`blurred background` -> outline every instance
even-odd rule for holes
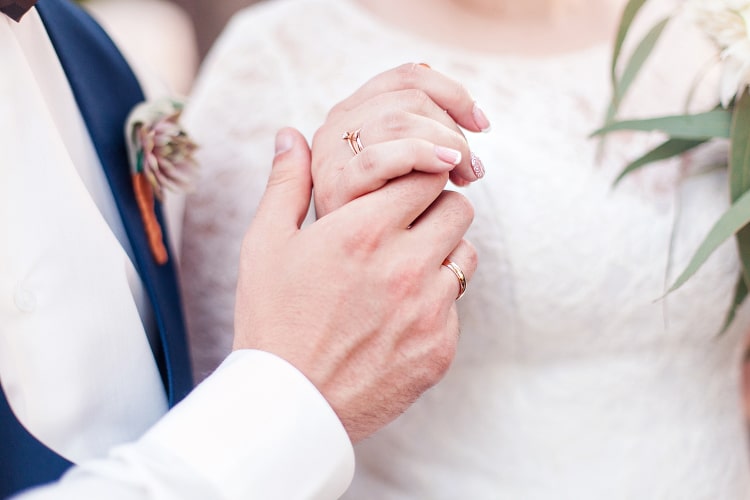
[[[149,77],[160,80],[174,93],[184,95],[188,94],[200,62],[229,19],[238,10],[259,0],[81,0],[80,3],[96,17],[122,49],[128,59],[140,70],[149,73]]]
[[[233,13],[244,7],[257,2],[259,0],[174,0],[191,18],[195,26],[199,55],[204,56],[214,40]]]

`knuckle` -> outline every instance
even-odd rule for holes
[[[473,205],[469,199],[465,196],[461,194],[458,195],[457,200],[459,206],[459,210],[469,221],[473,221],[475,214],[475,210]]]
[[[402,88],[411,88],[415,86],[419,79],[419,65],[415,63],[406,63],[396,68],[395,72],[398,79],[399,83]]]
[[[455,145],[456,148],[462,150],[462,153],[466,155],[465,157],[469,158],[471,152],[468,140],[462,130],[459,128],[455,130],[448,130],[451,135],[451,140]]]
[[[315,208],[316,212],[319,217],[331,212],[337,201],[333,190],[319,189],[315,189],[314,194]]]
[[[329,111],[326,117],[326,122],[337,116],[345,113],[351,110],[352,106],[349,104],[348,100],[344,100],[339,102],[332,107]]]
[[[472,271],[476,269],[478,265],[478,260],[479,260],[477,251],[473,244],[469,240],[464,240],[466,247],[466,261],[465,265],[467,269]]]
[[[407,98],[417,109],[421,110],[425,110],[436,107],[431,97],[423,90],[416,88],[411,88],[404,91]]]
[[[456,354],[457,347],[456,336],[450,335],[441,332],[434,335],[437,339],[430,352],[430,358],[432,369],[431,375],[435,382],[443,377],[450,367]]]
[[[452,84],[449,88],[449,99],[454,102],[458,102],[465,101],[473,102],[473,101],[467,88],[462,84],[458,82],[451,80]]]
[[[392,136],[401,137],[407,129],[407,125],[408,113],[400,109],[393,109],[385,113],[382,119],[384,129],[388,131]]]
[[[296,175],[294,171],[290,169],[280,168],[273,168],[268,178],[267,183],[267,188],[276,188],[281,187],[285,185],[295,183],[296,179]]]
[[[403,302],[420,294],[423,287],[423,280],[424,272],[420,264],[408,261],[394,267],[387,277],[386,288],[388,294],[400,302]]]
[[[323,136],[329,134],[328,129],[324,126],[320,126],[315,132],[312,139],[312,147],[314,152],[317,145],[323,142]]]
[[[364,225],[351,229],[343,242],[343,249],[347,255],[354,255],[358,256],[374,254],[376,250],[382,246],[383,238],[383,230],[373,225]]]
[[[378,162],[376,152],[371,148],[364,148],[356,157],[359,164],[361,170],[366,173],[371,172],[377,169]]]
[[[405,145],[404,158],[412,169],[416,168],[420,164],[421,154],[421,146],[420,142],[411,140]]]
[[[475,214],[474,206],[468,198],[462,194],[454,191],[446,191],[444,194],[451,209],[459,218],[472,222],[474,218]]]

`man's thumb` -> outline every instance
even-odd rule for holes
[[[291,228],[298,229],[303,221],[309,209],[312,185],[311,170],[311,155],[309,147],[305,139],[300,132],[292,128],[284,128],[277,133],[275,144],[275,154],[272,170],[255,218],[255,224],[261,224],[268,230],[283,228]]]

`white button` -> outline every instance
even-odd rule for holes
[[[30,291],[26,289],[19,285],[16,290],[14,297],[14,301],[17,308],[22,312],[29,313],[33,312],[36,308],[37,302],[35,295]]]

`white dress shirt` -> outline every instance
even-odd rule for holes
[[[18,24],[0,15],[0,177],[0,378],[12,409],[32,434],[63,456],[79,464],[58,483],[20,496],[24,498],[175,498],[184,499],[285,498],[337,498],[346,489],[353,473],[353,455],[349,438],[330,406],[304,375],[278,357],[258,351],[234,352],[213,375],[168,414],[163,387],[147,338],[149,309],[109,187],[63,72],[37,13],[33,10]]]

